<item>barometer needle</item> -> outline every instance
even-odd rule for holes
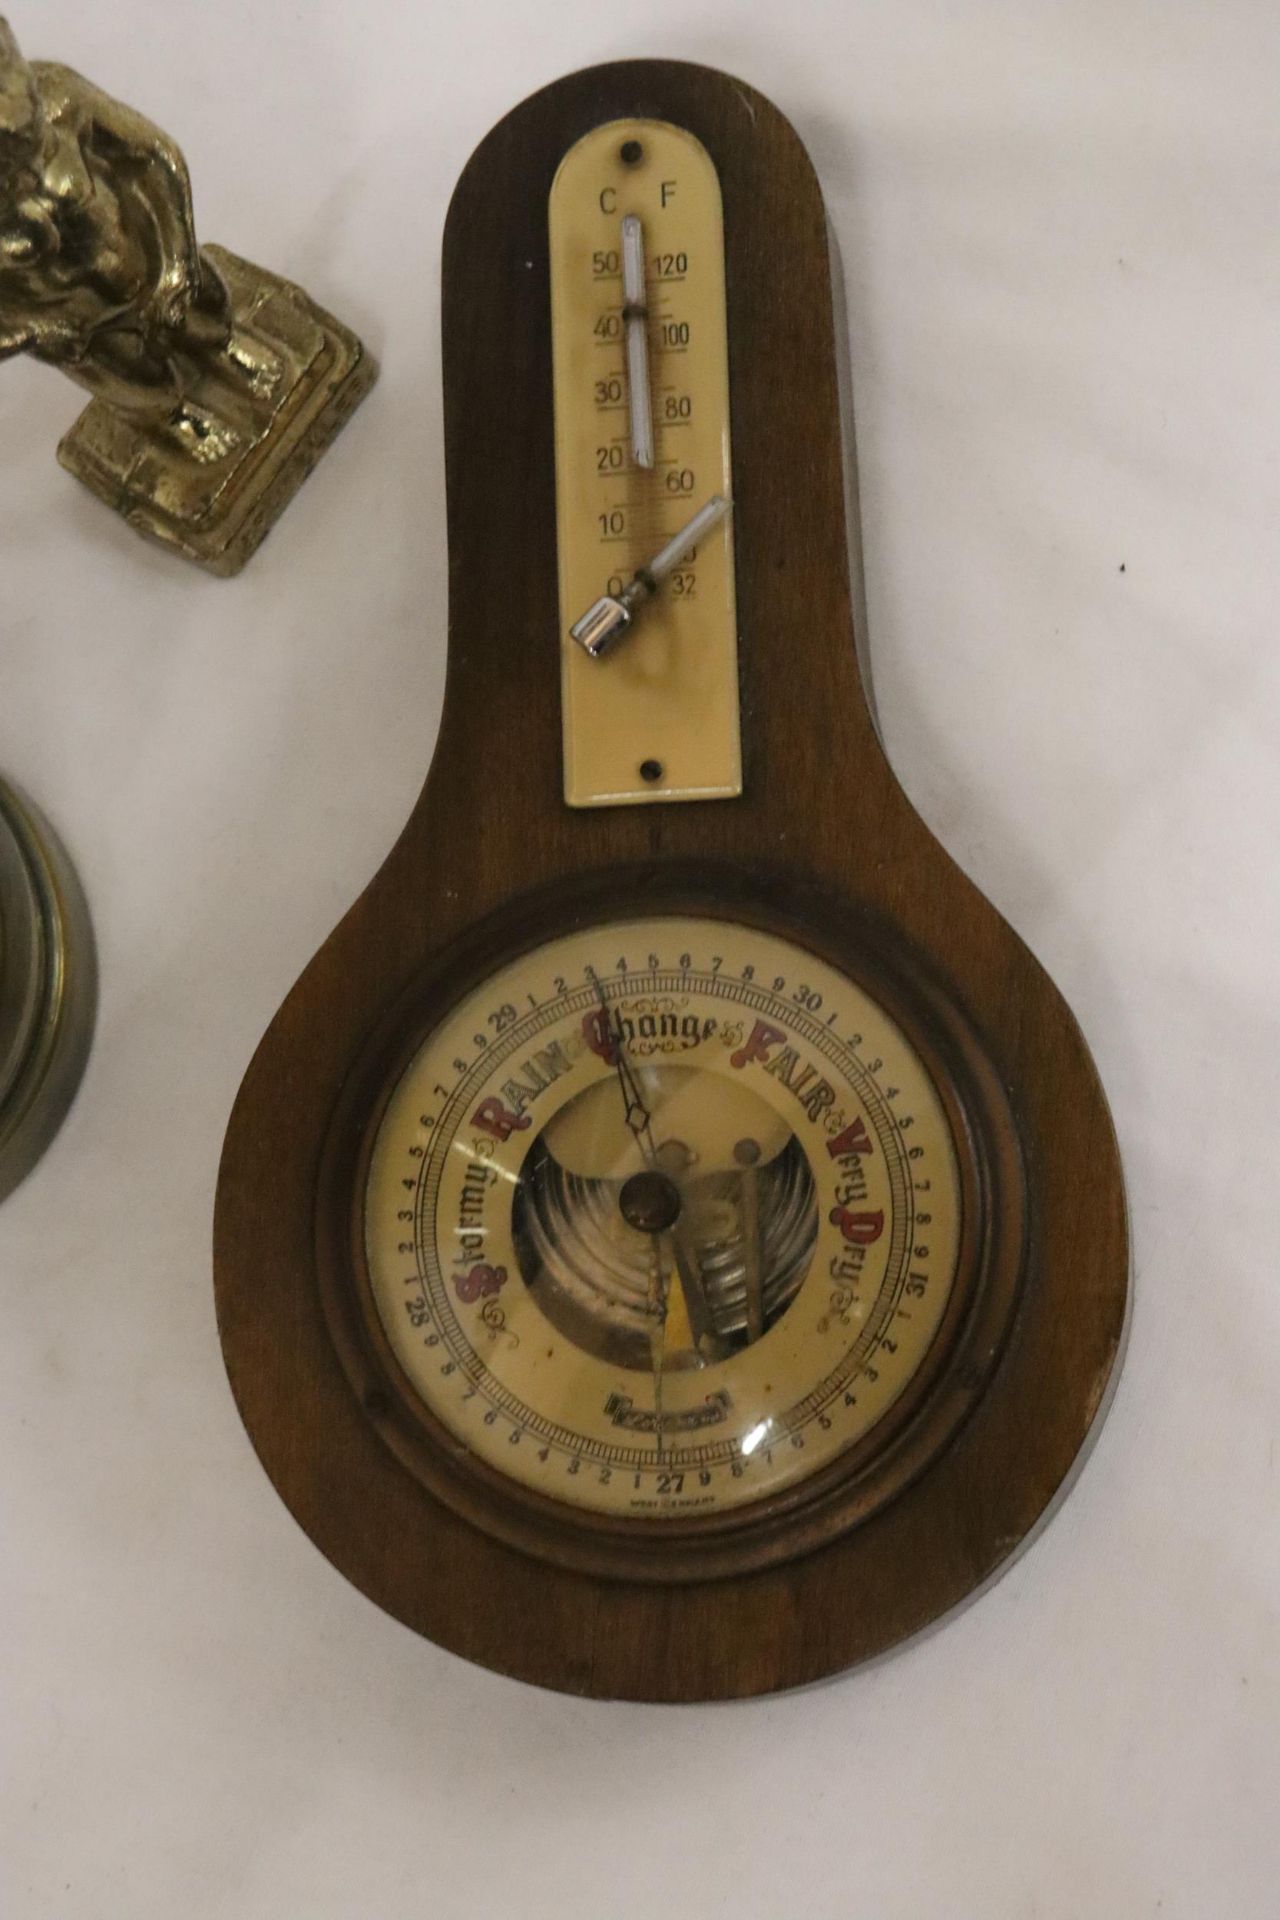
[[[732,506],[726,496],[715,494],[653,556],[616,595],[603,595],[570,627],[570,635],[594,658],[600,658],[629,630],[641,605],[655,594],[700,540],[727,516]]]
[[[723,1358],[724,1350],[716,1334],[699,1264],[691,1246],[684,1221],[682,1216],[673,1228],[671,1236],[673,1258],[683,1292],[695,1348],[700,1361]]]
[[[672,1259],[680,1282],[698,1360],[723,1358],[705,1288],[701,1268],[689,1240],[687,1225],[680,1210],[680,1184],[672,1177],[668,1143],[659,1151],[653,1140],[651,1118],[636,1073],[625,1048],[620,1016],[610,1008],[598,976],[593,982],[604,1018],[605,1029],[624,1102],[624,1119],[648,1167],[663,1176],[671,1193],[674,1217],[669,1227],[655,1234],[655,1260],[662,1275],[660,1239],[669,1232]],[[665,1346],[667,1291],[664,1286],[661,1293],[662,1337]]]
[[[630,214],[623,218],[621,227],[623,295],[622,316],[624,320],[632,453],[635,465],[646,470],[654,466],[654,441],[649,370],[643,227],[638,215]]]
[[[652,1138],[651,1119],[636,1074],[624,1047],[620,1016],[611,1010],[598,976],[593,976],[593,985],[604,1019],[604,1028],[623,1098],[625,1123],[633,1135],[647,1164],[653,1167],[657,1162],[657,1152]]]
[[[652,1237],[652,1284],[656,1299],[656,1325],[651,1328],[650,1341],[651,1365],[654,1383],[654,1411],[656,1446],[658,1457],[662,1459],[664,1452],[664,1429],[663,1385],[668,1311],[668,1290],[663,1259],[662,1234],[656,1232]]]

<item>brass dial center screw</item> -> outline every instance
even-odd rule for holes
[[[620,1208],[626,1222],[639,1232],[652,1235],[669,1231],[679,1218],[681,1207],[680,1194],[673,1180],[658,1168],[648,1168],[629,1177],[623,1186],[619,1199]]]

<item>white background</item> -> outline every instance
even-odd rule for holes
[[[0,1485],[3,1489],[0,1908],[15,1920],[310,1920],[513,1912],[531,1920],[681,1914],[891,1920],[1268,1920],[1280,1910],[1277,1463],[1277,657],[1277,19],[1270,0],[738,5],[731,0],[649,0],[642,13],[570,1],[286,6],[281,0],[9,0],[28,53],[63,58],[173,131],[190,157],[201,233],[293,276],[362,332],[384,363],[382,382],[240,581],[214,582],[139,541],[54,464],[80,396],[53,372],[23,361],[0,368],[0,762],[57,820],[91,893],[104,967],[100,1033],[81,1097],[48,1158],[0,1214]],[[819,167],[846,264],[877,694],[892,760],[934,830],[1045,961],[1084,1023],[1112,1101],[1130,1180],[1138,1291],[1127,1365],[1110,1421],[1070,1500],[1035,1546],[982,1602],[896,1658],[805,1694],[735,1707],[666,1709],[578,1703],[492,1677],[416,1639],[345,1584],[294,1526],[253,1457],[226,1388],[214,1326],[208,1240],[221,1133],[242,1069],[284,991],[389,848],[426,770],[441,701],[446,605],[438,350],[439,238],[449,191],[471,148],[516,99],[575,65],[641,52],[719,64],[763,88],[794,121]]]

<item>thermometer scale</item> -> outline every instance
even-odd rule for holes
[[[624,62],[569,77],[522,104],[481,145],[460,179],[446,226],[443,284],[451,657],[440,737],[420,801],[385,865],[300,979],[257,1050],[229,1125],[218,1192],[214,1256],[222,1346],[243,1419],[281,1496],[326,1555],[379,1604],[430,1638],[494,1669],[576,1693],[649,1699],[716,1698],[798,1685],[887,1649],[959,1605],[1003,1567],[1064,1489],[1114,1378],[1128,1295],[1124,1205],[1114,1138],[1095,1072],[1069,1009],[1024,945],[929,835],[887,767],[857,663],[825,214],[807,156],[775,107],[728,76],[673,62]],[[503,569],[491,565],[494,520],[513,532]]]
[[[727,511],[733,496],[722,200],[717,172],[704,146],[689,130],[646,115],[604,121],[574,142],[557,166],[546,206],[555,426],[556,530],[561,623],[583,643],[561,654],[563,790],[568,805],[584,807],[732,797],[742,789],[732,514]],[[656,557],[663,582],[658,594],[647,593]],[[610,651],[607,673],[588,657]]]

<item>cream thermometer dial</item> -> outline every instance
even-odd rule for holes
[[[723,227],[719,181],[709,154],[689,131],[660,121],[630,118],[598,126],[568,150],[556,174],[549,205],[565,797],[572,807],[723,798],[742,792]]]

